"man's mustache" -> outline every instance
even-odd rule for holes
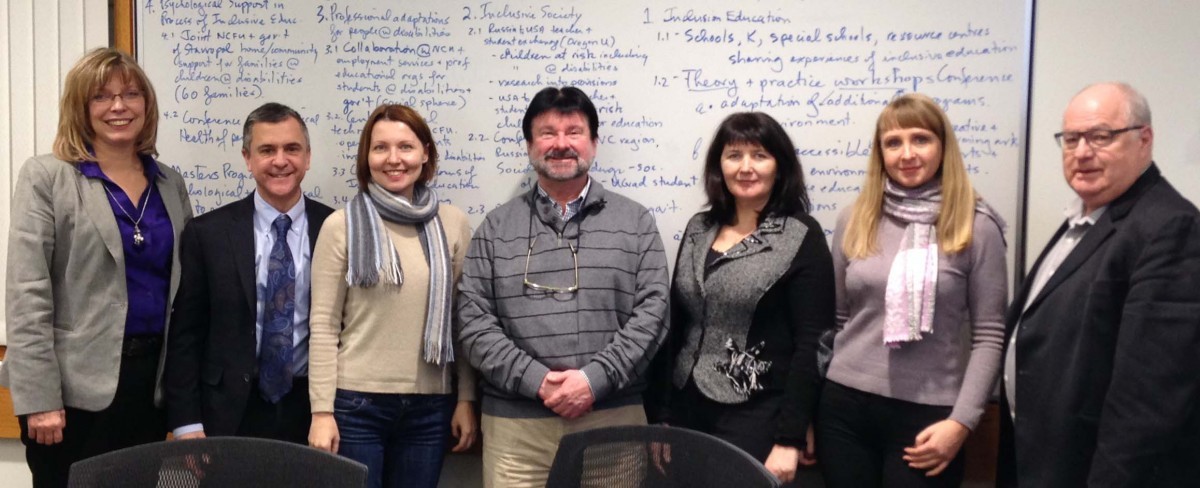
[[[572,149],[565,149],[563,150],[554,150],[550,151],[545,154],[544,159],[567,159],[569,158],[576,159],[580,158],[578,152]]]

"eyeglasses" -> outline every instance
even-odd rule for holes
[[[532,254],[537,237],[536,235],[531,238],[528,250],[523,281],[524,286],[532,290],[539,292],[557,294],[568,294],[576,292],[579,288],[579,271],[577,251],[576,247],[568,241],[567,243],[572,255],[574,266],[574,285],[566,287],[543,285],[532,282],[529,278],[529,271]]]
[[[1119,129],[1095,129],[1079,132],[1069,131],[1061,132],[1054,134],[1055,140],[1061,148],[1068,150],[1074,150],[1082,139],[1086,139],[1088,145],[1095,149],[1106,147],[1114,141],[1115,136],[1125,132],[1141,129],[1145,127],[1144,125],[1137,125]]]
[[[104,92],[98,93],[91,98],[91,103],[98,105],[111,105],[116,99],[120,98],[125,104],[129,104],[137,102],[142,102],[144,97],[143,92],[136,90],[129,90],[120,94],[112,94]]]

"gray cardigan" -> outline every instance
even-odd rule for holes
[[[928,405],[953,406],[950,418],[973,430],[979,421],[999,373],[1004,333],[1004,315],[1007,298],[1007,272],[1004,239],[998,223],[978,211],[975,215],[972,242],[965,250],[953,255],[940,254],[933,331],[920,341],[905,343],[893,350],[883,344],[884,298],[888,274],[903,236],[904,224],[885,216],[881,217],[877,230],[878,253],[862,260],[849,260],[842,251],[842,241],[850,212],[848,208],[840,215],[832,246],[837,297],[837,322],[844,329],[836,335],[833,357],[827,378],[842,385],[891,398]]]
[[[668,277],[664,248],[652,215],[635,201],[607,191],[594,179],[580,212],[564,224],[551,203],[535,198],[536,188],[490,212],[471,240],[460,283],[457,304],[457,330],[466,357],[480,372],[484,393],[483,411],[491,415],[513,418],[554,417],[536,395],[544,377],[550,370],[581,369],[586,373],[596,398],[595,409],[640,404],[645,385],[644,370],[666,336]],[[569,246],[577,246],[579,291],[553,294],[531,290],[523,285],[531,240],[534,245],[528,268],[528,280],[542,285],[565,287],[575,283],[575,265]]]

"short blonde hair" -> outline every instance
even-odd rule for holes
[[[145,105],[144,124],[137,138],[136,149],[138,154],[157,156],[156,143],[158,116],[157,98],[147,76],[132,57],[114,48],[96,48],[84,55],[67,74],[60,106],[58,130],[53,146],[55,156],[65,161],[83,161],[93,158],[89,148],[95,135],[90,118],[91,100],[113,76],[120,76],[127,82],[135,82],[143,93]]]
[[[892,100],[883,110],[877,121],[866,179],[859,195],[852,207],[841,248],[847,257],[855,259],[865,258],[878,252],[877,229],[882,213],[885,181],[888,177],[885,170],[881,148],[881,136],[891,129],[922,128],[936,134],[942,145],[942,163],[938,172],[942,185],[942,204],[937,223],[938,246],[943,253],[952,254],[962,251],[971,243],[976,201],[976,195],[968,179],[963,157],[947,115],[934,100],[922,94],[909,93]]]

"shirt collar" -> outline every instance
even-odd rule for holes
[[[1087,215],[1083,214],[1085,208],[1084,203],[1078,196],[1062,211],[1065,217],[1069,228],[1073,229],[1082,225],[1094,225],[1107,209],[1108,205],[1100,207]]]
[[[108,181],[112,181],[103,173],[97,161],[91,160],[78,162],[76,166],[85,177],[102,179]],[[138,157],[142,163],[144,175],[146,176],[148,181],[154,181],[161,173],[153,157],[149,155],[139,154]]]
[[[286,212],[280,212],[268,203],[262,198],[260,192],[254,191],[255,219],[256,228],[265,229],[269,229],[273,221],[280,215],[286,213],[291,219],[293,223],[297,222],[304,214],[305,210],[305,198],[302,196],[294,206]],[[296,229],[295,224],[290,229]]]
[[[568,214],[573,214],[578,212],[582,205],[590,189],[592,179],[588,178],[584,188],[580,193],[578,197],[566,203],[566,205],[569,209]],[[554,201],[539,183],[535,185],[538,197],[542,199],[547,200],[554,204],[556,208],[559,208],[558,203]]]

